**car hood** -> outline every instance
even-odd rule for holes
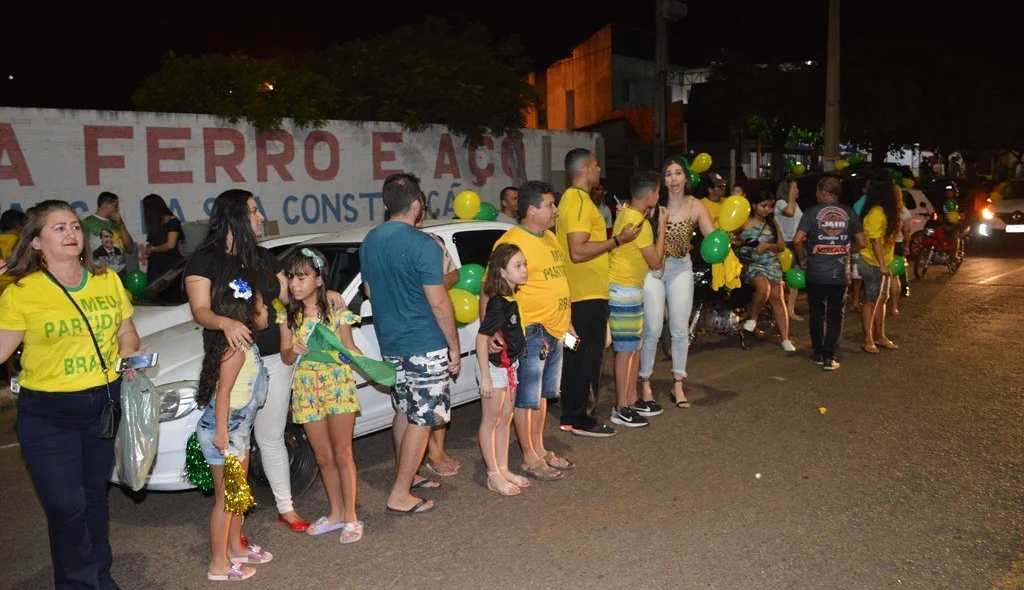
[[[159,354],[157,367],[146,372],[156,386],[179,381],[197,380],[204,352],[202,341],[202,328],[194,322],[189,322],[162,330],[142,338],[141,344],[143,348],[150,348]]]
[[[1024,199],[1005,199],[991,203],[992,211],[998,213],[1011,213],[1015,211],[1024,211]]]
[[[132,320],[141,339],[165,329],[194,321],[189,307],[186,303],[174,306],[135,306]]]

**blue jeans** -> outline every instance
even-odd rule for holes
[[[112,553],[109,541],[109,520],[107,488],[114,464],[114,439],[99,439],[101,414],[108,401],[106,385],[74,393],[49,393],[30,391],[23,387],[18,399],[16,426],[17,436],[38,496],[46,514],[55,589],[116,588],[110,573]],[[116,404],[120,399],[121,380],[110,384],[110,392]]]
[[[649,272],[644,285],[644,331],[639,372],[640,378],[648,378],[652,375],[659,341],[662,333],[667,299],[671,340],[672,362],[672,372],[675,377],[685,378],[689,343],[689,324],[693,305],[694,285],[691,259],[687,257],[679,258],[667,256],[663,270]]]
[[[526,327],[526,352],[520,359],[517,373],[518,385],[516,393],[515,407],[522,409],[539,409],[541,397],[553,399],[558,397],[562,370],[563,350],[562,342],[548,333],[541,324],[532,324]],[[540,358],[544,349],[545,358]]]

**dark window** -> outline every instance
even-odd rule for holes
[[[359,244],[323,244],[315,246],[323,254],[330,264],[330,270],[325,282],[329,289],[340,293],[348,287],[360,271],[359,254]]]
[[[628,80],[622,80],[622,98],[623,102],[628,103],[631,101],[631,82]]]
[[[495,242],[504,234],[504,230],[494,229],[456,232],[453,237],[457,252],[462,265],[473,263],[486,267]]]
[[[915,209],[917,205],[914,198],[910,193],[906,191],[902,191],[904,207],[911,211]]]

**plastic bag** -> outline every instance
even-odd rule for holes
[[[148,377],[140,372],[133,381],[123,380],[121,390],[122,419],[115,443],[116,468],[118,479],[134,491],[140,490],[145,484],[156,455],[157,450],[159,423],[158,416],[160,403],[156,388]]]

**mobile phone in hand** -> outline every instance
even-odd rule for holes
[[[563,346],[568,349],[574,352],[578,350],[580,339],[576,336],[572,334],[567,332],[563,338]]]
[[[117,362],[115,369],[119,374],[128,370],[136,370],[148,368],[155,366],[158,361],[158,353],[152,351],[151,353],[121,358]]]

